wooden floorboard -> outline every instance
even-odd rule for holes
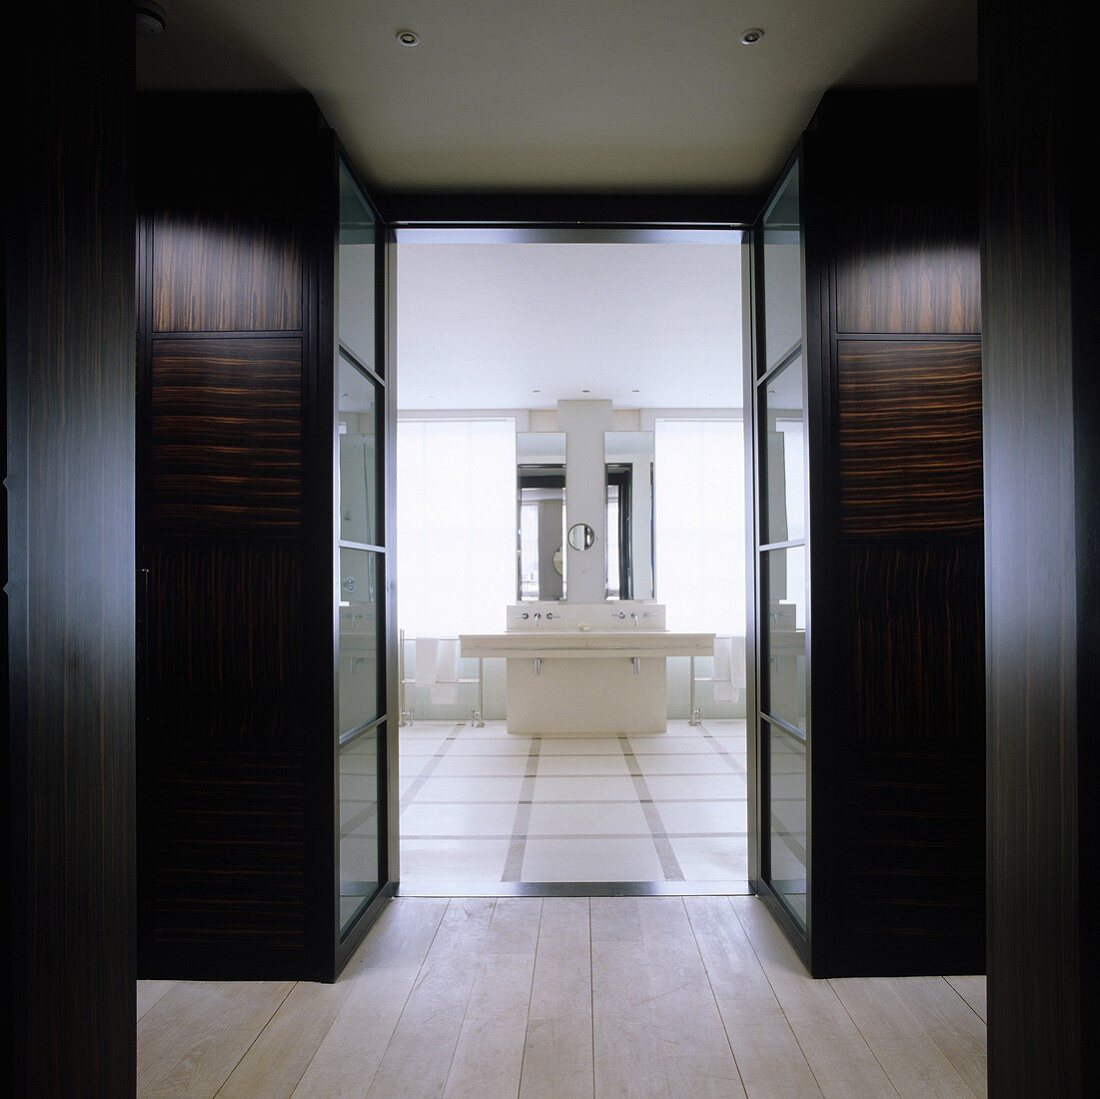
[[[139,1096],[205,1099],[217,1093],[295,986],[293,982],[188,982],[180,981],[146,1012],[139,1024],[137,1091]]]
[[[980,1018],[984,1022],[986,1022],[986,981],[984,976],[962,976],[952,975],[945,978],[948,982]]]
[[[840,1099],[880,1099],[898,1094],[896,1089],[829,983],[811,978],[785,937],[759,900],[753,897],[740,897],[731,899],[731,905],[747,935],[820,1089],[825,1096]]]
[[[601,1099],[612,1096],[736,1097],[775,1099],[985,1095],[984,978],[969,976],[812,980],[761,902],[751,897],[398,899],[390,903],[336,983],[151,981],[138,984],[139,1095],[231,1099],[255,1095],[270,1099],[410,1099],[470,1096],[533,1099]]]
[[[137,982],[137,1019],[140,1021],[148,1011],[168,993],[174,987],[177,982],[173,980],[157,980],[144,980]]]
[[[797,1099],[821,1095],[821,1091],[742,926],[732,915],[728,897],[691,897],[684,901],[722,1020],[747,1093],[762,1099]]]
[[[924,1028],[888,978],[831,979],[830,984],[897,1091],[905,1099],[918,1099],[925,1096],[947,1099],[973,1099],[974,1094]]]

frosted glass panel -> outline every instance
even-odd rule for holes
[[[655,546],[654,563],[656,599],[666,605],[669,629],[714,632],[721,635],[743,637],[746,622],[744,545],[745,523],[743,425],[742,420],[657,420],[655,424],[654,501]]]
[[[398,623],[408,637],[454,637],[461,633],[490,632],[504,628],[505,606],[515,602],[517,581],[516,438],[514,419],[399,421],[397,445],[397,540],[400,583]]]

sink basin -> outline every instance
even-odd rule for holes
[[[515,630],[493,634],[465,634],[460,636],[461,654],[469,657],[552,658],[594,659],[617,657],[631,657],[709,656],[713,654],[714,633],[680,633],[659,629],[637,628],[608,630],[572,631]]]

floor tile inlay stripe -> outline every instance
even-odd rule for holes
[[[402,814],[416,798],[448,750],[457,739],[463,724],[457,724],[452,726],[446,734],[438,750],[428,758],[420,772],[410,785],[400,800],[400,807]]]
[[[685,876],[671,844],[649,788],[627,736],[620,736],[618,740],[637,793],[646,822],[650,829],[657,854],[666,881],[685,881]]]
[[[512,831],[512,835],[501,878],[502,882],[519,882],[522,878],[523,863],[526,848],[542,738],[538,736],[532,736],[519,801],[517,805]]]

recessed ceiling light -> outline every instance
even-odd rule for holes
[[[540,389],[533,389],[531,393],[536,394],[542,393]]]
[[[418,45],[420,41],[419,36],[414,32],[410,30],[401,30],[396,33],[397,40],[404,46],[413,47]]]
[[[639,393],[640,393],[640,389],[632,389],[631,392],[636,394]]]
[[[740,43],[747,46],[757,43],[765,34],[764,30],[759,28],[750,28],[744,32],[740,39]]]
[[[590,389],[583,389],[582,392],[583,393],[587,394],[591,392]]]
[[[161,5],[153,0],[139,0],[136,4],[136,33],[143,37],[151,37],[159,35],[166,29],[166,14]]]

